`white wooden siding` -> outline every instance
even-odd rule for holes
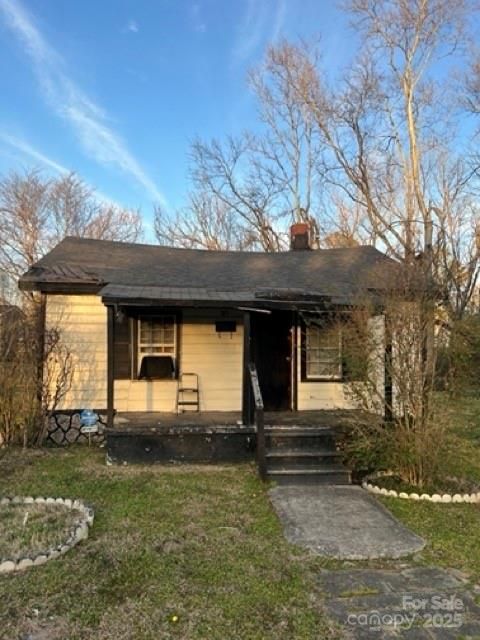
[[[210,310],[184,310],[181,328],[181,341],[180,366],[183,371],[197,373],[199,378],[201,410],[208,411],[240,410],[242,394],[243,328],[240,315],[229,314],[228,319],[237,319],[237,330],[233,333],[216,333],[215,320],[223,317],[221,312]],[[73,353],[75,370],[72,388],[59,407],[65,409],[76,409],[85,407],[106,408],[107,360],[107,330],[106,309],[99,297],[86,295],[48,295],[46,309],[46,328],[60,327],[62,334],[62,340]],[[175,380],[142,381],[132,380],[117,380],[115,384],[115,407],[117,411],[174,411],[177,384]]]
[[[99,297],[92,295],[48,295],[46,303],[46,328],[60,328],[63,343],[69,348],[72,354],[74,363],[74,373],[72,387],[58,408],[63,409],[76,409],[85,407],[102,409],[106,407],[107,366],[106,309]]]
[[[229,314],[228,319],[237,319],[237,331],[232,333],[217,333],[215,329],[215,320],[224,318],[220,312],[209,310],[184,309],[182,313],[182,322],[180,326],[180,371],[195,373],[199,375],[200,401],[200,410],[205,411],[240,411],[242,395],[243,340],[243,328],[240,315]],[[115,408],[119,411],[174,411],[177,385],[176,380],[143,381],[139,380],[123,380],[115,382]]]
[[[227,318],[237,320],[237,330],[233,333],[216,333],[214,320],[222,318],[222,314],[213,310],[185,309],[182,314],[180,346],[180,366],[182,371],[199,374],[200,398],[201,411],[241,411],[243,356],[243,328],[241,315],[232,313]],[[85,407],[106,408],[107,364],[107,330],[106,309],[99,297],[92,295],[47,295],[46,326],[61,328],[63,342],[73,351],[75,370],[72,388],[58,408],[77,409]],[[115,384],[115,410],[120,411],[174,411],[177,384],[175,380],[140,381],[134,380],[117,380]],[[352,404],[348,396],[346,382],[302,382],[300,332],[298,327],[297,380],[299,410],[351,408]],[[379,385],[383,385],[383,317],[372,318],[372,328],[379,337],[379,351],[377,363]]]
[[[297,327],[297,356],[298,410],[341,409],[349,409],[356,407],[348,391],[348,382],[318,381],[306,382],[301,380],[301,328]],[[383,395],[384,375],[383,359],[384,355],[384,316],[374,316],[369,322],[371,331],[375,339],[376,353],[371,364],[375,368],[380,394]]]

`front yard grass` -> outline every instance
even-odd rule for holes
[[[103,451],[73,446],[67,450],[8,452],[0,461],[0,495],[24,495],[80,498],[95,508],[95,522],[88,540],[58,559],[23,573],[0,576],[0,638],[10,640],[30,636],[44,640],[72,640],[89,639],[142,640],[170,638],[203,639],[338,638],[325,616],[319,597],[312,597],[314,577],[304,566],[316,561],[286,543],[254,468],[248,465],[217,467],[105,467]]]
[[[105,467],[102,450],[74,447],[64,450],[9,451],[0,461],[0,495],[19,495],[78,497],[95,508],[95,521],[89,539],[61,558],[21,574],[0,576],[0,640],[10,640],[31,637],[37,640],[93,640],[234,639],[263,640],[283,638],[312,640],[342,637],[325,615],[316,577],[322,568],[396,567],[419,564],[456,568],[468,574],[473,582],[480,582],[480,505],[441,505],[382,498],[387,507],[408,526],[427,540],[426,548],[414,557],[397,561],[341,562],[315,557],[287,543],[266,494],[267,487],[259,481],[254,466]],[[445,473],[480,481],[480,399],[459,400],[452,408],[451,452],[445,462]]]

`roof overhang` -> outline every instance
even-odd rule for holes
[[[281,309],[320,308],[324,309],[334,306],[347,306],[352,304],[352,299],[343,295],[334,295],[318,292],[307,292],[295,289],[268,289],[231,291],[197,287],[179,288],[181,287],[138,286],[109,284],[103,287],[98,293],[105,305],[136,306],[191,306],[214,307],[243,307]]]

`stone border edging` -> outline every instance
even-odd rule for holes
[[[74,524],[66,541],[59,545],[38,553],[34,556],[28,556],[18,559],[10,559],[6,558],[0,560],[0,575],[16,571],[21,571],[33,566],[39,566],[51,560],[63,555],[80,542],[88,537],[89,529],[92,525],[94,520],[94,512],[92,508],[87,506],[81,501],[76,499],[44,497],[23,497],[16,496],[0,498],[0,507],[5,505],[54,504],[62,505],[69,509],[74,509],[81,512],[82,518]]]
[[[398,492],[392,489],[388,490],[370,482],[371,480],[375,481],[383,477],[390,477],[398,474],[387,472],[381,472],[367,476],[362,482],[362,487],[369,492],[376,495],[382,495],[388,497],[420,501],[427,501],[437,503],[463,503],[480,504],[480,491],[468,494],[452,494],[448,493],[438,494],[422,494],[414,493]]]

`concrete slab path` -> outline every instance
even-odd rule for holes
[[[317,582],[317,586],[326,603],[326,608],[331,617],[341,624],[347,638],[362,640],[395,638],[414,640],[472,640],[480,638],[480,607],[477,603],[476,588],[469,585],[468,579],[457,572],[433,567],[410,567],[396,570],[364,569],[353,569],[334,571],[322,571]]]
[[[356,560],[382,558],[399,558],[421,550],[426,543],[403,525],[371,495],[358,486],[340,486],[320,485],[318,486],[278,486],[270,490],[270,496],[274,507],[283,525],[286,538],[291,542],[309,549],[317,554],[340,559]]]

